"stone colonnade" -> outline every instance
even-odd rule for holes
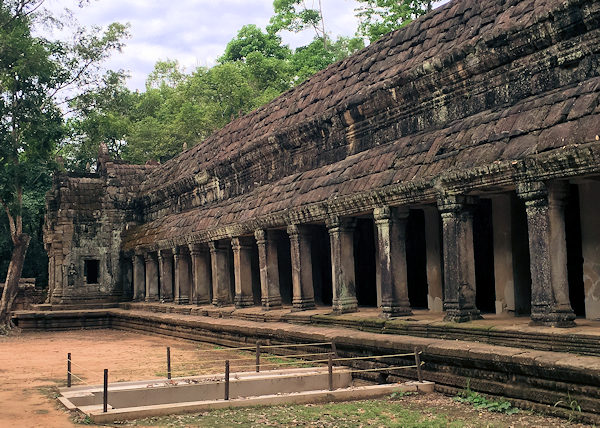
[[[238,308],[253,306],[259,302],[265,311],[282,307],[278,242],[282,235],[281,231],[259,229],[249,236],[236,236],[229,239],[156,250],[138,249],[133,257],[133,300],[159,300],[195,304],[234,305]],[[434,205],[420,206],[424,213],[428,308],[433,311],[445,311],[447,320],[461,322],[481,318],[477,303],[476,270],[476,254],[474,244],[474,218],[478,197],[443,193]],[[530,259],[529,307],[533,322],[548,325],[571,326],[575,317],[569,299],[564,205],[567,185],[560,182],[547,183],[535,182],[518,185],[514,193],[525,204],[527,237],[523,240]],[[374,209],[369,216],[374,225],[375,255],[377,305],[385,318],[411,315],[407,273],[407,233],[408,207],[381,206]],[[330,249],[332,309],[336,314],[358,310],[356,267],[354,235],[357,218],[332,216],[326,220]],[[507,194],[490,195],[493,217],[493,247],[494,257],[491,269],[495,278],[496,312],[515,311],[517,280],[514,274],[514,234],[510,211],[512,202]],[[291,262],[292,310],[307,310],[315,307],[315,282],[312,250],[314,225],[292,224],[286,227]],[[598,312],[600,296],[600,244],[584,238],[583,245],[586,291],[586,306]],[[598,236],[597,217],[582,209],[582,227],[593,236]],[[584,187],[584,191],[591,195],[599,192],[597,187]]]

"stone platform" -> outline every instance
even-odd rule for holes
[[[53,311],[25,311],[14,313],[17,324],[25,330],[89,328],[112,328],[208,342],[228,346],[252,345],[259,339],[261,343],[280,344],[334,341],[339,356],[362,356],[409,352],[419,349],[425,362],[424,378],[435,383],[438,391],[455,394],[469,385],[474,391],[506,397],[519,407],[535,409],[550,414],[578,419],[592,423],[600,424],[600,357],[594,349],[594,341],[598,342],[599,330],[597,322],[581,321],[578,327],[569,330],[528,326],[528,318],[506,318],[490,316],[483,320],[460,325],[441,322],[441,316],[418,312],[404,319],[384,320],[376,317],[374,310],[365,309],[355,314],[332,316],[324,308],[306,312],[293,312],[288,308],[265,312],[257,308],[238,310],[227,307],[221,308],[152,303],[131,303],[116,309]],[[355,364],[357,368],[386,367],[375,360],[363,360]],[[402,379],[416,379],[416,372],[411,368],[403,373]],[[565,404],[576,400],[582,412],[574,412]],[[405,364],[409,361],[398,358],[388,364]],[[591,356],[579,355],[578,344]],[[388,380],[395,381],[401,379],[390,375]],[[559,349],[569,349],[571,354]]]

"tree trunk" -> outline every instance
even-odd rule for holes
[[[26,254],[30,240],[30,236],[26,234],[20,234],[15,241],[11,259],[8,270],[4,289],[0,303],[0,327],[4,326],[8,328],[12,328],[11,316],[11,312],[14,301],[18,291],[18,287]]]

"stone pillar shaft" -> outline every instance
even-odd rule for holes
[[[442,218],[443,234],[444,275],[445,295],[444,308],[446,312],[445,320],[462,322],[481,318],[479,311],[476,307],[476,292],[473,229],[473,214],[470,205],[475,201],[470,198],[457,196],[444,196],[438,203]]]
[[[293,294],[292,304],[294,310],[307,310],[315,307],[313,276],[312,271],[311,238],[312,234],[306,226],[291,225],[286,229],[290,238],[292,274]]]
[[[251,254],[252,248],[250,244],[241,238],[233,238],[232,243],[234,266],[235,293],[234,302],[236,308],[240,308],[253,306],[254,302],[252,288],[252,277]]]
[[[379,271],[377,278],[380,283],[377,288],[381,294],[381,306],[384,316],[388,317],[403,316],[412,314],[408,296],[406,250],[406,227],[409,213],[408,209],[394,209],[387,207],[374,209],[374,215],[377,232],[377,248]]]
[[[173,257],[170,250],[159,250],[158,255],[160,279],[160,294],[161,300],[169,302],[173,301]]]
[[[145,292],[145,265],[142,253],[136,253],[133,257],[133,281],[134,285],[133,300],[136,301],[143,300]]]
[[[353,237],[355,225],[354,219],[340,219],[336,217],[328,219],[327,226],[330,235],[331,253],[332,276],[333,298],[333,311],[337,313],[353,312],[358,309],[358,304],[356,294]]]
[[[211,287],[212,277],[211,279],[210,255],[208,249],[197,244],[190,244],[189,248],[192,265],[192,280],[193,284],[192,303],[201,305],[202,304],[211,304]]]
[[[159,288],[158,269],[157,262],[154,256],[150,253],[145,253],[145,267],[146,267],[145,284],[146,294],[145,301],[149,302],[153,301],[157,301],[159,297]]]
[[[425,227],[426,251],[426,264],[428,291],[428,307],[431,312],[443,312],[443,285],[442,264],[440,234],[440,215],[437,207],[424,207]]]
[[[174,298],[175,303],[180,304],[185,304],[189,303],[191,287],[190,267],[189,258],[184,249],[176,246],[173,250],[175,275]]]
[[[229,258],[227,249],[219,247],[217,240],[209,243],[211,258],[212,276],[213,296],[212,305],[219,306],[227,305],[232,303],[231,288],[231,280]]]
[[[566,239],[564,217],[564,202],[567,192],[566,183],[556,182],[548,184],[540,182],[523,183],[518,186],[519,196],[525,201],[527,216],[529,239],[531,278],[532,282],[532,300],[531,315],[532,323],[561,327],[570,327],[575,325],[574,321],[575,317],[570,304],[567,269]]]
[[[261,289],[261,298],[263,310],[268,310],[281,307],[282,303],[280,291],[278,262],[277,243],[272,234],[264,230],[256,230],[255,235],[258,247]]]
[[[494,271],[496,303],[496,313],[510,312],[515,312],[515,293],[513,259],[512,232],[512,203],[510,194],[502,194],[492,197],[493,244],[494,246]]]

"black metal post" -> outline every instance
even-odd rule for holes
[[[104,379],[103,400],[103,412],[107,413],[108,407],[108,369],[104,369]]]
[[[415,363],[417,367],[417,372],[418,380],[419,382],[423,382],[423,380],[421,368],[421,363],[419,353],[417,349],[415,347]]]
[[[171,358],[170,347],[167,347],[167,377],[170,381],[171,377]]]
[[[334,354],[330,353],[328,359],[328,376],[329,386],[329,390],[332,391],[334,390],[333,383],[333,355]]]
[[[224,398],[225,400],[229,400],[229,396],[230,378],[230,364],[229,360],[225,360],[225,394]]]
[[[261,354],[260,345],[260,341],[257,341],[256,344],[256,371],[257,373],[260,372],[260,352]]]
[[[332,342],[331,345],[331,352],[333,353],[334,357],[338,358],[337,357],[337,351],[336,346],[334,342]]]
[[[69,387],[70,388],[72,384],[71,375],[71,353],[68,353],[67,362],[67,387]]]

